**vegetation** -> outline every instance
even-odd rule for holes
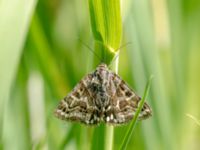
[[[200,41],[200,19],[200,1],[172,0],[147,1],[143,0],[126,1],[112,0],[90,0],[86,1],[70,0],[29,0],[29,2],[20,0],[2,0],[0,4],[0,149],[10,150],[45,149],[76,149],[80,150],[91,149],[123,149],[123,137],[125,145],[129,141],[126,148],[141,150],[178,150],[199,149],[200,129],[199,123],[200,117],[200,91],[200,59]],[[115,71],[140,95],[144,94],[146,82],[152,74],[154,75],[148,97],[146,99],[153,109],[153,116],[147,120],[118,127],[110,127],[103,125],[96,127],[89,127],[75,123],[64,122],[54,117],[53,112],[59,101],[79,82],[82,77],[93,70],[101,61],[111,64],[110,68]],[[130,125],[135,126],[133,134],[126,134],[132,132]],[[124,43],[132,43],[120,48]],[[94,49],[93,54],[89,51]],[[90,49],[83,45],[88,45]],[[101,59],[97,58],[96,53]]]

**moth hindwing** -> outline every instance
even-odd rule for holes
[[[114,125],[118,125],[123,124],[128,122],[132,119],[135,114],[136,110],[141,99],[117,74],[108,69],[107,64],[100,64],[95,71],[85,76],[75,87],[59,104],[55,112],[56,116],[61,119],[64,120],[80,122],[89,125],[94,125],[103,122]],[[152,111],[151,110],[147,103],[144,103],[142,110],[139,115],[139,119],[145,119],[151,116]]]

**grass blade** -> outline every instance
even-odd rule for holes
[[[120,2],[119,0],[100,0],[102,1],[96,0],[89,0],[89,7],[90,13],[91,25],[95,41],[95,51],[97,51],[98,55],[101,56],[101,60],[97,62],[102,61],[106,63],[109,64],[119,49],[121,43],[122,33],[122,23],[121,19]]]
[[[137,119],[142,108],[146,98],[149,91],[151,82],[152,80],[152,75],[146,85],[145,89],[144,94],[140,103],[139,102],[139,106],[133,119],[128,130],[127,131],[123,140],[123,142],[120,148],[120,150],[125,150],[127,146],[127,144],[128,144],[133,133],[133,131],[137,122]]]
[[[51,48],[48,43],[47,38],[44,33],[42,29],[40,21],[37,15],[36,13],[33,17],[33,19],[32,23],[30,27],[30,35],[35,46],[36,47],[34,53],[36,54],[41,65],[40,66],[43,73],[46,79],[50,80],[51,78],[55,79],[49,83],[52,84],[52,87],[58,87],[54,89],[56,95],[60,96],[66,93],[66,91],[69,91],[69,87],[66,86],[67,81],[63,77],[60,72],[59,70],[55,59],[51,52]],[[48,60],[49,65],[47,67],[46,62]]]
[[[5,108],[5,103],[8,101],[11,88],[11,86],[15,77],[21,53],[27,32],[30,19],[31,19],[32,13],[35,7],[37,0],[28,0],[30,1],[18,0],[13,1],[11,0],[2,0],[0,3],[0,49],[1,53],[0,58],[0,69],[1,67],[0,76],[0,130],[0,141],[1,141],[3,121],[3,115]],[[6,125],[3,126],[6,128]]]

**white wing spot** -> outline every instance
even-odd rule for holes
[[[56,113],[58,113],[62,112],[59,108],[58,110],[57,108]]]
[[[111,114],[110,119],[111,120],[113,120],[114,116],[113,118],[113,114]]]
[[[86,120],[86,124],[89,124],[89,120]]]
[[[110,120],[109,116],[107,116],[106,121],[109,122]]]

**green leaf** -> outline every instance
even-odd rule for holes
[[[23,0],[14,0],[16,1],[8,0],[1,0],[0,7],[0,49],[1,53],[0,58],[0,92],[0,136],[2,135],[3,113],[5,104],[9,97],[11,86],[15,77],[16,72],[23,47],[27,33],[29,23],[37,0],[31,0],[27,1]]]
[[[95,41],[95,49],[97,52],[99,56],[101,56],[102,61],[108,64],[110,63],[110,62],[118,51],[121,43],[122,31],[122,25],[120,7],[120,1],[118,0],[90,0],[89,1],[90,17],[91,21],[91,25]]]
[[[120,149],[121,150],[125,150],[129,142],[132,135],[137,122],[137,119],[142,108],[144,103],[149,91],[151,82],[152,80],[152,75],[146,85],[145,89],[144,94],[141,101],[140,100],[139,106],[133,119],[126,133],[121,146]]]
[[[95,149],[96,150],[104,150],[105,148],[105,137],[104,139],[105,135],[105,126],[101,124],[102,125],[100,125],[94,129],[93,134],[91,149],[91,150]]]

